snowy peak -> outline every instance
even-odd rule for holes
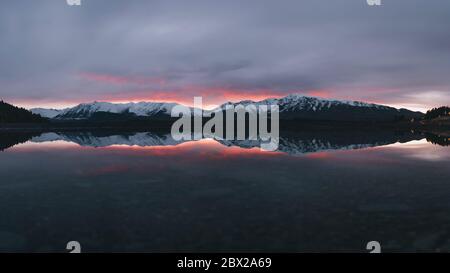
[[[334,100],[305,96],[298,94],[293,94],[280,98],[271,98],[256,102],[250,100],[246,100],[234,103],[230,102],[225,103],[213,110],[204,112],[209,113],[217,111],[225,110],[226,106],[234,106],[241,105],[246,106],[252,104],[256,106],[265,105],[278,105],[280,112],[280,119],[314,120],[333,121],[394,121],[405,120],[422,117],[422,113],[375,104],[356,101]],[[174,103],[154,102],[125,103],[121,104],[105,102],[95,102],[91,103],[84,103],[74,107],[60,110],[36,108],[31,111],[44,117],[55,119],[90,119],[97,113],[123,114],[129,117],[170,117],[172,109],[179,104]],[[99,118],[99,114],[94,117]]]
[[[60,114],[60,113],[64,111],[65,110],[51,109],[38,108],[34,108],[30,110],[33,114],[36,114],[46,118],[54,118]]]
[[[267,99],[260,101],[254,102],[256,101],[246,100],[234,103],[230,102],[225,103],[218,107],[218,109],[224,109],[228,105],[241,105],[245,106],[251,104],[260,105],[264,105],[277,104],[280,108],[280,112],[287,111],[303,110],[307,110],[318,111],[324,109],[328,109],[334,106],[366,107],[370,107],[380,109],[387,109],[392,108],[387,106],[357,101],[333,100],[323,99],[314,97],[310,97],[298,94],[291,94],[281,98],[273,98]]]
[[[90,103],[83,103],[71,108],[60,110],[36,108],[31,110],[32,112],[48,118],[63,119],[85,119],[90,118],[94,113],[103,112],[117,114],[128,114],[147,117],[161,114],[166,115],[170,115],[172,108],[179,104],[173,103],[145,102],[133,103],[127,103],[119,104],[121,103],[98,102],[94,102]]]
[[[279,105],[280,119],[287,120],[333,121],[353,121],[358,122],[377,121],[390,122],[404,120],[421,117],[423,114],[419,112],[414,112],[404,109],[398,109],[387,106],[375,104],[356,101],[334,100],[305,96],[298,94],[293,94],[280,98],[271,98],[255,102],[246,100],[240,102],[223,104],[214,110],[225,110],[227,105],[241,105],[246,106],[250,104],[258,105]]]
[[[117,104],[106,102],[92,102],[94,103],[81,104],[62,113],[55,118],[62,118],[60,119],[69,118],[87,118],[91,117],[95,113],[100,112],[104,112],[118,114],[125,114],[123,113],[133,114],[137,116],[152,116],[161,113],[170,114],[171,109],[177,104],[171,103],[161,103],[145,102],[133,103]]]
[[[360,107],[380,109],[389,109],[390,107],[375,104],[367,103],[356,101],[332,100],[315,98],[316,97],[309,97],[298,95],[290,95],[280,99],[279,103],[283,109],[280,111],[299,110],[307,110],[318,111],[332,108],[333,107]]]

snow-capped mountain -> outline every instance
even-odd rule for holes
[[[326,120],[337,121],[366,121],[371,120],[375,121],[382,120],[396,120],[404,118],[413,118],[422,116],[423,114],[419,112],[415,112],[405,109],[398,109],[383,105],[355,101],[335,100],[323,99],[296,94],[292,94],[285,97],[279,98],[271,98],[256,102],[248,100],[233,103],[228,102],[213,110],[214,111],[225,109],[227,105],[235,106],[240,105],[246,106],[250,104],[258,105],[279,105],[280,119]]]
[[[33,114],[37,114],[43,117],[48,118],[54,118],[63,112],[65,110],[52,109],[38,108],[34,108],[30,110]]]
[[[241,105],[246,106],[250,104],[259,105],[270,105],[277,104],[280,108],[280,112],[292,111],[299,110],[306,110],[319,111],[324,109],[328,109],[332,107],[341,105],[357,107],[361,107],[383,109],[387,109],[392,108],[387,106],[362,102],[356,101],[336,100],[332,100],[313,97],[304,96],[299,94],[291,94],[281,98],[271,98],[260,101],[245,100],[233,103],[234,102],[228,102],[218,107],[218,108],[222,109],[228,105]]]
[[[227,105],[234,106],[241,105],[246,106],[253,103],[256,106],[278,104],[280,112],[280,119],[324,120],[333,121],[391,121],[421,117],[423,114],[419,112],[415,112],[405,109],[398,109],[387,106],[356,101],[329,100],[293,94],[280,98],[272,98],[256,102],[248,100],[233,103],[231,102],[226,103],[211,111],[204,111],[209,113],[226,109]],[[36,108],[30,110],[34,113],[52,119],[89,119],[104,113],[124,115],[128,117],[170,117],[171,111],[178,104],[172,103],[145,102],[120,104],[105,102],[94,102],[92,103],[84,103],[74,107],[61,110]],[[103,115],[99,118],[105,118]]]
[[[63,119],[87,119],[92,117],[96,113],[124,114],[145,117],[164,115],[170,116],[171,109],[179,104],[173,103],[143,102],[135,103],[124,103],[124,104],[104,102],[95,102],[91,103],[83,103],[71,108],[61,110],[37,108],[31,109],[32,112],[48,118]]]

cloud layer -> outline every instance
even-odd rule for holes
[[[125,101],[130,100],[168,100],[188,103],[196,95],[202,95],[207,103],[216,104],[229,100],[277,96],[295,92],[335,98],[362,100],[421,109],[442,104],[450,104],[450,2],[445,0],[384,0],[382,7],[369,7],[364,0],[332,1],[328,0],[244,1],[213,1],[83,0],[80,7],[69,7],[64,0],[18,0],[3,3],[0,12],[0,98],[27,106],[64,106],[80,102],[96,100]]]

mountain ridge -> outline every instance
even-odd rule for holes
[[[202,110],[207,113],[224,110],[227,105],[231,105],[235,106],[240,105],[246,106],[250,104],[254,104],[257,106],[278,104],[280,111],[280,119],[287,119],[325,120],[340,121],[367,121],[371,120],[382,121],[392,121],[404,119],[418,118],[424,115],[420,112],[415,112],[404,108],[400,109],[378,104],[368,103],[358,101],[338,100],[325,99],[306,96],[299,94],[291,94],[287,96],[279,98],[269,98],[264,100],[258,101],[245,100],[236,102],[227,102],[212,110]],[[171,110],[176,106],[181,104],[174,103],[158,102],[119,103],[101,102],[96,101],[91,103],[83,103],[73,107],[59,110],[55,109],[35,108],[29,110],[35,114],[38,114],[44,117],[52,119],[67,120],[88,119],[92,117],[97,113],[108,113],[120,115],[128,115],[129,118],[136,117],[170,117]],[[189,107],[191,110],[195,108]]]
[[[62,109],[60,110],[56,109],[34,108],[29,110],[32,112],[48,118],[61,119],[89,119],[94,113],[101,112],[116,114],[122,114],[126,113],[138,116],[153,116],[159,114],[170,114],[171,109],[178,104],[174,103],[152,102],[140,102],[136,103],[132,102],[128,103],[121,103],[99,102],[96,101],[91,103],[82,103],[74,107]]]

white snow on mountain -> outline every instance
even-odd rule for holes
[[[54,118],[60,114],[60,113],[64,111],[65,110],[51,109],[38,108],[34,108],[30,110],[33,114],[37,114],[43,117],[50,118]]]
[[[121,113],[130,113],[139,116],[153,116],[159,114],[170,115],[173,108],[178,104],[174,103],[152,102],[124,103],[95,102],[80,104],[74,107],[60,110],[37,108],[31,109],[32,112],[48,118],[65,119],[83,119],[91,117],[95,112],[104,112],[120,114]],[[312,111],[319,111],[337,106],[344,106],[374,108],[382,110],[395,109],[390,107],[381,105],[356,101],[331,100],[305,96],[298,94],[292,94],[281,98],[273,98],[257,101],[246,100],[238,102],[228,102],[212,110],[203,112],[209,113],[223,109],[228,105],[233,106],[241,105],[245,106],[252,104],[256,106],[265,105],[272,105],[277,104],[281,112],[286,112],[303,110]]]
[[[230,102],[223,104],[214,110],[224,109],[228,105],[234,106],[241,105],[246,106],[250,104],[253,104],[257,106],[264,105],[272,105],[277,104],[280,108],[280,112],[300,110],[306,110],[319,111],[326,108],[330,108],[334,106],[346,105],[356,107],[369,107],[379,109],[393,109],[387,106],[375,104],[356,101],[334,100],[325,99],[305,96],[298,94],[293,94],[280,98],[273,98],[267,99],[260,101],[254,102],[256,101],[246,100],[234,103]]]
[[[64,118],[74,119],[81,118],[79,119],[88,118],[97,112],[104,112],[120,114],[121,113],[130,113],[139,116],[150,116],[158,114],[165,114],[170,115],[172,108],[179,104],[173,103],[143,102],[133,103],[124,103],[95,102],[91,103],[83,103],[71,108],[60,110],[36,108],[30,110],[34,113],[39,114],[44,117],[60,119],[66,119]]]
[[[172,103],[161,103],[147,102],[131,103],[119,104],[104,102],[94,102],[92,103],[81,104],[73,108],[67,110],[63,112],[55,118],[89,118],[93,114],[97,112],[104,112],[120,114],[121,113],[130,113],[134,114],[138,116],[151,116],[160,113],[166,114],[170,115],[172,108],[178,104]]]

